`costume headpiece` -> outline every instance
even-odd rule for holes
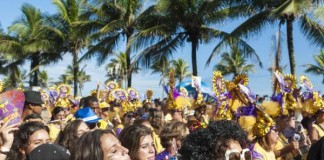
[[[146,98],[145,103],[150,102],[148,103],[152,103],[153,91],[154,90],[148,89],[146,92]]]
[[[71,91],[71,87],[69,85],[65,84],[59,84],[61,85],[57,86],[56,90],[58,93],[58,97],[55,103],[55,106],[65,107],[69,107],[71,106],[71,102],[70,101],[67,97],[69,94],[70,96]]]
[[[109,94],[109,101],[114,101],[120,104],[121,104],[122,110],[125,113],[129,111],[129,109],[128,94],[124,89],[119,88],[112,90]]]
[[[255,95],[251,92],[249,88],[243,85],[239,84],[238,84],[241,94],[241,96],[244,96],[247,101],[247,104],[238,108],[237,112],[237,116],[240,117],[238,121],[242,128],[248,132],[249,139],[255,136],[262,137],[269,133],[272,127],[275,127],[275,123],[271,117],[265,112],[263,108],[259,107],[256,103]]]
[[[168,109],[172,109],[181,111],[185,110],[183,109],[188,106],[188,101],[187,97],[181,96],[179,92],[176,88],[175,85],[174,71],[172,68],[169,73],[169,85],[170,89],[166,92],[168,92],[168,98],[167,102],[168,106]]]
[[[232,112],[236,113],[238,107],[240,107],[248,104],[248,100],[246,96],[245,97],[241,91],[240,92],[239,84],[244,85],[242,86],[247,86],[248,82],[248,78],[246,74],[239,74],[241,75],[237,75],[232,82],[228,81],[225,82],[225,84],[226,88],[229,93],[231,97],[231,99],[229,103],[230,109],[231,107]]]
[[[109,92],[108,90],[100,90],[99,97],[99,101],[102,102],[106,102],[107,103],[108,102]]]
[[[98,90],[94,89],[90,91],[90,96],[96,97],[97,95],[97,91]]]
[[[312,115],[318,111],[319,110],[324,109],[324,103],[318,92],[314,90],[312,83],[306,76],[302,75],[300,78],[301,86],[305,89],[305,93],[304,91],[301,96],[302,104],[303,107],[302,108],[303,111]]]
[[[133,111],[137,110],[138,107],[142,107],[142,104],[139,99],[140,98],[139,93],[135,90],[137,89],[132,88],[128,88],[127,91],[129,97],[128,98],[130,103],[130,107],[129,105],[131,111]]]
[[[276,91],[277,95],[276,95],[271,98],[271,102],[266,102],[262,103],[262,107],[266,110],[268,114],[274,117],[276,117],[282,115],[288,115],[288,110],[295,110],[297,107],[297,97],[296,93],[297,89],[297,80],[295,76],[290,74],[283,75],[279,72],[277,71],[274,73],[276,77],[278,82],[278,86],[276,87]]]
[[[194,87],[196,91],[196,95],[192,106],[193,108],[194,109],[195,109],[205,104],[203,95],[201,91],[201,87],[197,79],[198,77],[193,76],[192,79],[193,87]]]
[[[229,99],[228,101],[225,91],[225,84],[222,73],[219,71],[214,71],[213,74],[213,78],[212,80],[213,86],[212,88],[215,94],[216,98],[216,105],[214,115],[215,120],[232,120],[232,114],[228,104]]]
[[[119,86],[116,82],[112,81],[108,81],[106,84],[106,89],[107,87],[108,91],[111,91],[115,89],[119,88]]]

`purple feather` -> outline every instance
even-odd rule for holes
[[[279,73],[274,72],[275,75],[280,85],[280,88],[283,89],[285,88],[285,84],[284,77],[283,76],[278,74]]]
[[[308,91],[313,92],[313,87],[311,87],[309,83],[307,81],[303,81],[301,85],[303,86],[301,87],[303,87]]]
[[[257,116],[255,106],[251,104],[250,106],[243,106],[238,108],[237,111],[237,117],[244,116],[252,116],[256,117]]]
[[[178,96],[180,96],[180,95],[179,91],[175,88],[173,90],[173,96],[175,100]]]
[[[162,87],[163,85],[163,90],[164,90],[167,95],[169,91],[168,92],[168,87],[167,86],[163,84]]]
[[[282,94],[278,94],[274,96],[271,98],[271,100],[279,103],[281,107],[283,103],[283,95]]]

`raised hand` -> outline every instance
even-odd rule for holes
[[[8,150],[10,150],[11,147],[13,143],[14,137],[14,131],[18,130],[18,126],[21,124],[16,124],[8,126],[8,123],[13,119],[12,115],[5,123],[2,121],[0,121],[1,126],[0,129],[0,137],[3,143],[2,147],[3,147]]]

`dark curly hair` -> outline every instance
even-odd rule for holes
[[[247,137],[245,132],[243,130],[238,124],[233,121],[223,120],[215,122],[211,121],[207,128],[196,131],[186,137],[182,144],[182,146],[179,152],[181,156],[180,159],[183,160],[212,160],[225,157],[224,154],[229,147],[228,144],[230,140],[234,140],[239,142],[243,149],[246,145]]]

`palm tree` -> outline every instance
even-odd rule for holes
[[[47,71],[45,70],[41,71],[40,70],[39,77],[41,87],[46,87],[46,88],[50,85],[48,85],[50,82],[51,80],[52,82],[53,78],[50,78],[48,75]]]
[[[191,73],[187,70],[189,70],[189,66],[185,60],[180,58],[176,60],[172,60],[171,62],[174,69],[175,77],[176,78],[178,78],[180,84],[182,82],[184,78],[192,76],[191,75]]]
[[[231,18],[236,18],[244,14],[239,8],[238,3],[232,3],[226,0],[214,1],[203,0],[199,1],[189,0],[160,0],[155,6],[150,8],[150,12],[142,17],[142,26],[141,30],[134,39],[134,43],[133,47],[137,50],[148,46],[141,54],[142,55],[138,58],[146,60],[150,58],[157,60],[163,56],[170,56],[178,47],[182,46],[188,41],[191,45],[191,49],[192,69],[193,75],[197,76],[198,72],[197,67],[197,51],[200,43],[210,43],[213,39],[224,39],[222,45],[216,46],[214,52],[218,52],[220,47],[226,44],[235,44],[242,49],[244,54],[255,54],[254,50],[246,43],[240,39],[230,38],[225,39],[223,38],[228,36],[228,33],[222,31],[211,27],[222,23]],[[212,58],[212,56],[208,62],[209,64]]]
[[[24,4],[21,9],[23,13],[23,15],[21,19],[13,23],[9,28],[9,34],[1,34],[0,39],[0,52],[7,54],[11,54],[17,60],[23,63],[27,59],[31,60],[30,73],[30,86],[37,86],[39,82],[38,80],[39,68],[40,65],[45,65],[53,62],[57,62],[61,58],[61,54],[58,50],[61,42],[60,39],[60,35],[54,30],[44,25],[43,20],[44,15],[42,14],[40,10],[28,4]]]
[[[239,49],[233,47],[230,53],[226,52],[223,53],[221,57],[220,63],[214,66],[214,69],[217,70],[221,71],[224,76],[226,75],[233,74],[233,78],[238,75],[241,74],[247,74],[250,72],[254,72],[254,64],[247,64],[247,62],[246,57],[241,54]]]
[[[308,73],[312,73],[312,74],[320,76],[320,75],[323,76],[323,78],[322,83],[324,84],[324,52],[322,49],[319,54],[314,56],[314,61],[315,59],[316,64],[307,64],[303,65],[305,68],[306,66],[306,68],[305,72]]]
[[[23,88],[24,87],[24,83],[28,75],[27,76],[27,72],[26,70],[22,70],[17,66],[13,67],[11,67],[9,71],[9,76],[4,78],[4,84],[5,88],[15,88],[19,87]]]
[[[312,44],[322,47],[324,46],[324,29],[323,25],[319,24],[316,19],[312,19],[310,15],[312,9],[322,2],[321,0],[282,0],[276,1],[268,0],[260,1],[256,0],[254,1],[247,1],[254,9],[255,14],[250,17],[244,22],[232,31],[231,35],[236,36],[242,37],[246,37],[259,34],[262,29],[269,25],[275,24],[279,21],[280,25],[286,24],[287,44],[290,66],[290,70],[291,74],[295,74],[295,58],[293,42],[293,25],[295,21],[298,22],[300,29],[308,39],[312,41]]]
[[[105,67],[108,73],[107,76],[110,80],[114,80],[115,79],[120,83],[127,80],[127,53],[123,52],[118,52],[120,53],[114,53],[115,57],[111,59],[109,63]],[[136,64],[133,68],[133,73],[136,73],[140,70]]]
[[[89,31],[98,30],[92,35],[97,43],[89,47],[89,51],[84,55],[84,58],[90,58],[95,54],[99,53],[98,62],[100,65],[107,59],[108,55],[111,55],[113,50],[120,41],[126,40],[126,65],[125,70],[127,74],[125,75],[127,80],[127,86],[131,88],[132,78],[132,74],[134,71],[134,66],[137,64],[133,64],[131,60],[132,55],[131,51],[129,47],[131,44],[131,39],[136,32],[138,23],[138,17],[140,17],[143,12],[141,12],[143,4],[143,0],[133,0],[113,1],[107,0],[109,1],[96,1],[100,4],[94,5],[88,4],[87,7],[89,12],[84,13],[90,17],[95,17],[96,19],[91,22],[87,24],[80,22],[79,26],[80,25],[85,25],[89,27]]]
[[[166,58],[168,57],[162,57],[159,61],[155,61],[155,63],[151,65],[152,74],[156,73],[160,73],[160,77],[161,77],[159,84],[159,85],[163,84],[164,86],[165,82],[165,79],[167,79],[169,74],[169,72],[171,65],[168,59]]]
[[[91,81],[91,76],[86,74],[86,72],[82,70],[78,73],[78,80],[80,92],[80,96],[82,96],[82,90],[84,86],[84,83],[87,82]]]
[[[79,71],[79,55],[82,49],[88,45],[89,37],[86,36],[82,31],[83,28],[79,26],[75,26],[81,21],[81,11],[82,7],[81,6],[82,0],[53,0],[53,4],[57,7],[58,14],[54,15],[48,19],[48,23],[54,28],[61,31],[60,32],[64,37],[64,42],[66,51],[72,54],[73,59],[72,64],[73,74],[74,96],[77,96],[78,92],[78,79],[77,79]]]
[[[68,65],[66,70],[65,70],[64,74],[60,75],[59,77],[59,81],[55,83],[58,84],[62,84],[60,83],[72,85],[74,81],[73,82],[74,78],[73,67],[70,65]]]
[[[64,83],[62,84],[67,84],[72,85],[73,83],[73,75],[71,75],[63,74],[59,76],[59,81],[55,82],[56,85],[60,84]]]

